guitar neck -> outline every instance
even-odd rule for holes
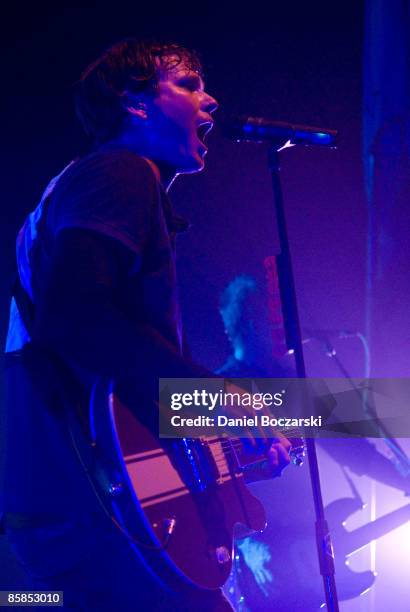
[[[229,437],[225,436],[220,438],[211,438],[205,441],[215,459],[218,454],[218,459],[220,463],[221,448],[225,458],[227,467],[230,471],[243,473],[247,482],[269,478],[271,469],[267,460],[267,453],[272,442],[272,438],[249,438]],[[293,464],[298,466],[302,465],[305,452],[305,444],[303,439],[300,435],[300,430],[292,429],[288,435],[290,441],[292,446],[289,452]]]

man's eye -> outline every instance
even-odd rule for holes
[[[194,79],[188,78],[190,79],[184,79],[179,82],[180,87],[182,87],[192,92],[194,92],[199,89],[200,84],[198,82],[196,78]]]
[[[182,87],[188,90],[189,91],[194,92],[197,88],[195,84],[191,83],[184,83],[183,82]]]

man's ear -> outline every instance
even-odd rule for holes
[[[122,104],[123,108],[132,116],[141,120],[145,121],[148,117],[148,107],[147,102],[143,100],[141,96],[137,96],[127,91],[123,95]]]

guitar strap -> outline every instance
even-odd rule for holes
[[[31,338],[33,329],[35,312],[35,306],[28,293],[22,285],[19,273],[17,268],[12,289],[12,297],[14,297],[19,313],[28,334]],[[42,240],[45,245],[47,241],[45,229],[47,213],[51,201],[51,197],[58,181],[72,165],[76,163],[77,159],[74,159],[66,165],[60,174],[52,179],[46,189],[40,204],[41,212],[35,228],[37,236],[32,246],[33,251],[35,251],[39,240]]]
[[[81,406],[84,399],[84,388],[78,378],[69,366],[64,362],[60,356],[48,348],[33,340],[33,332],[35,316],[35,305],[22,283],[17,269],[12,289],[12,296],[16,303],[19,314],[29,336],[30,340],[21,349],[4,354],[5,362],[5,367],[17,361],[24,361],[27,356],[29,362],[37,357],[52,363],[55,374],[57,378],[61,383],[66,399],[77,404],[79,398],[81,398]],[[46,215],[51,199],[52,191],[50,190],[43,203],[41,215],[36,225],[37,236],[37,240],[41,240],[46,241],[45,231]],[[85,427],[86,421],[81,410],[77,407],[77,410]],[[73,163],[72,161],[66,169]]]
[[[32,332],[34,323],[35,309],[34,305],[26,290],[22,286],[19,274],[16,272],[12,290],[12,297],[14,297],[20,316],[29,335],[32,336]]]

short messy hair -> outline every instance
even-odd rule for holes
[[[115,43],[85,69],[79,80],[75,85],[75,99],[76,113],[87,135],[95,142],[103,142],[117,135],[124,126],[128,116],[120,101],[125,91],[133,93],[155,93],[158,86],[160,67],[170,70],[183,63],[190,69],[202,75],[202,68],[198,53],[176,43],[166,43],[128,38]]]
[[[250,298],[257,295],[257,284],[254,277],[246,275],[239,275],[232,280],[224,289],[220,297],[220,303],[219,308],[224,324],[226,330],[229,336],[233,338],[239,333],[246,318],[246,305]]]

